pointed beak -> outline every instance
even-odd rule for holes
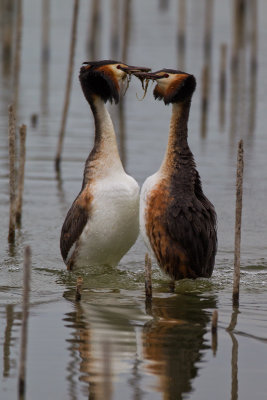
[[[146,72],[151,71],[151,68],[135,66],[121,65],[120,65],[117,67],[127,73],[131,74],[132,73],[134,74],[140,72]]]
[[[147,79],[155,81],[156,80],[164,78],[164,75],[157,75],[157,72],[153,73],[154,72],[137,71],[134,75],[141,80]]]

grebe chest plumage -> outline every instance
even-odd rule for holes
[[[111,118],[104,103],[108,100],[118,102],[120,94],[121,84],[130,72],[138,70],[138,67],[131,67],[115,61],[103,61],[89,63],[81,68],[80,80],[83,91],[93,113],[95,124],[95,139],[94,146],[85,164],[83,183],[81,191],[73,203],[67,215],[61,231],[60,246],[62,256],[69,270],[78,267],[100,265],[115,266],[136,240],[139,232],[139,187],[136,181],[124,171],[119,155],[114,129]]]
[[[141,74],[141,78],[156,80],[157,84],[154,91],[155,99],[163,99],[166,104],[172,103],[172,114],[170,126],[168,144],[164,159],[158,172],[146,179],[142,187],[140,198],[140,230],[146,244],[156,259],[162,270],[175,280],[186,278],[207,277],[211,276],[213,270],[217,245],[216,222],[216,214],[213,206],[203,193],[200,178],[195,163],[193,155],[187,143],[187,124],[190,110],[191,98],[196,86],[195,78],[191,75],[178,71],[165,69],[154,73]]]

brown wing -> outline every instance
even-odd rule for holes
[[[79,200],[79,198],[77,198],[72,205],[66,216],[64,223],[62,227],[60,241],[60,248],[62,256],[65,262],[68,256],[70,250],[73,245],[79,238],[88,220],[89,216],[88,210]]]
[[[176,196],[170,193],[168,186],[162,183],[152,192],[147,206],[146,221],[147,221],[146,228],[149,239],[159,264],[163,270],[175,279],[190,278],[195,278],[199,276],[210,276],[213,269],[217,241],[216,234],[216,227],[214,224],[214,215],[194,196],[187,196],[183,193],[176,192]]]

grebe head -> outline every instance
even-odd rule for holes
[[[124,63],[112,60],[99,61],[85,62],[83,66],[81,67],[79,76],[82,88],[86,98],[89,100],[95,95],[100,97],[104,102],[108,101],[118,103],[121,94],[124,94],[128,86],[128,82],[127,78],[133,73],[150,71],[150,68],[142,67],[130,66]]]
[[[149,80],[156,81],[156,86],[153,93],[155,98],[159,100],[163,100],[165,104],[174,103],[180,103],[185,101],[190,100],[196,87],[196,80],[194,76],[190,74],[181,71],[170,69],[163,69],[152,73],[140,72],[135,73],[135,76],[142,80]]]

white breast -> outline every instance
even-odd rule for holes
[[[139,187],[136,181],[131,177],[125,173],[117,173],[96,181],[92,190],[93,197],[91,214],[87,224],[84,229],[78,243],[78,254],[75,261],[75,266],[94,265],[116,265],[122,257],[136,241],[139,231]]]

